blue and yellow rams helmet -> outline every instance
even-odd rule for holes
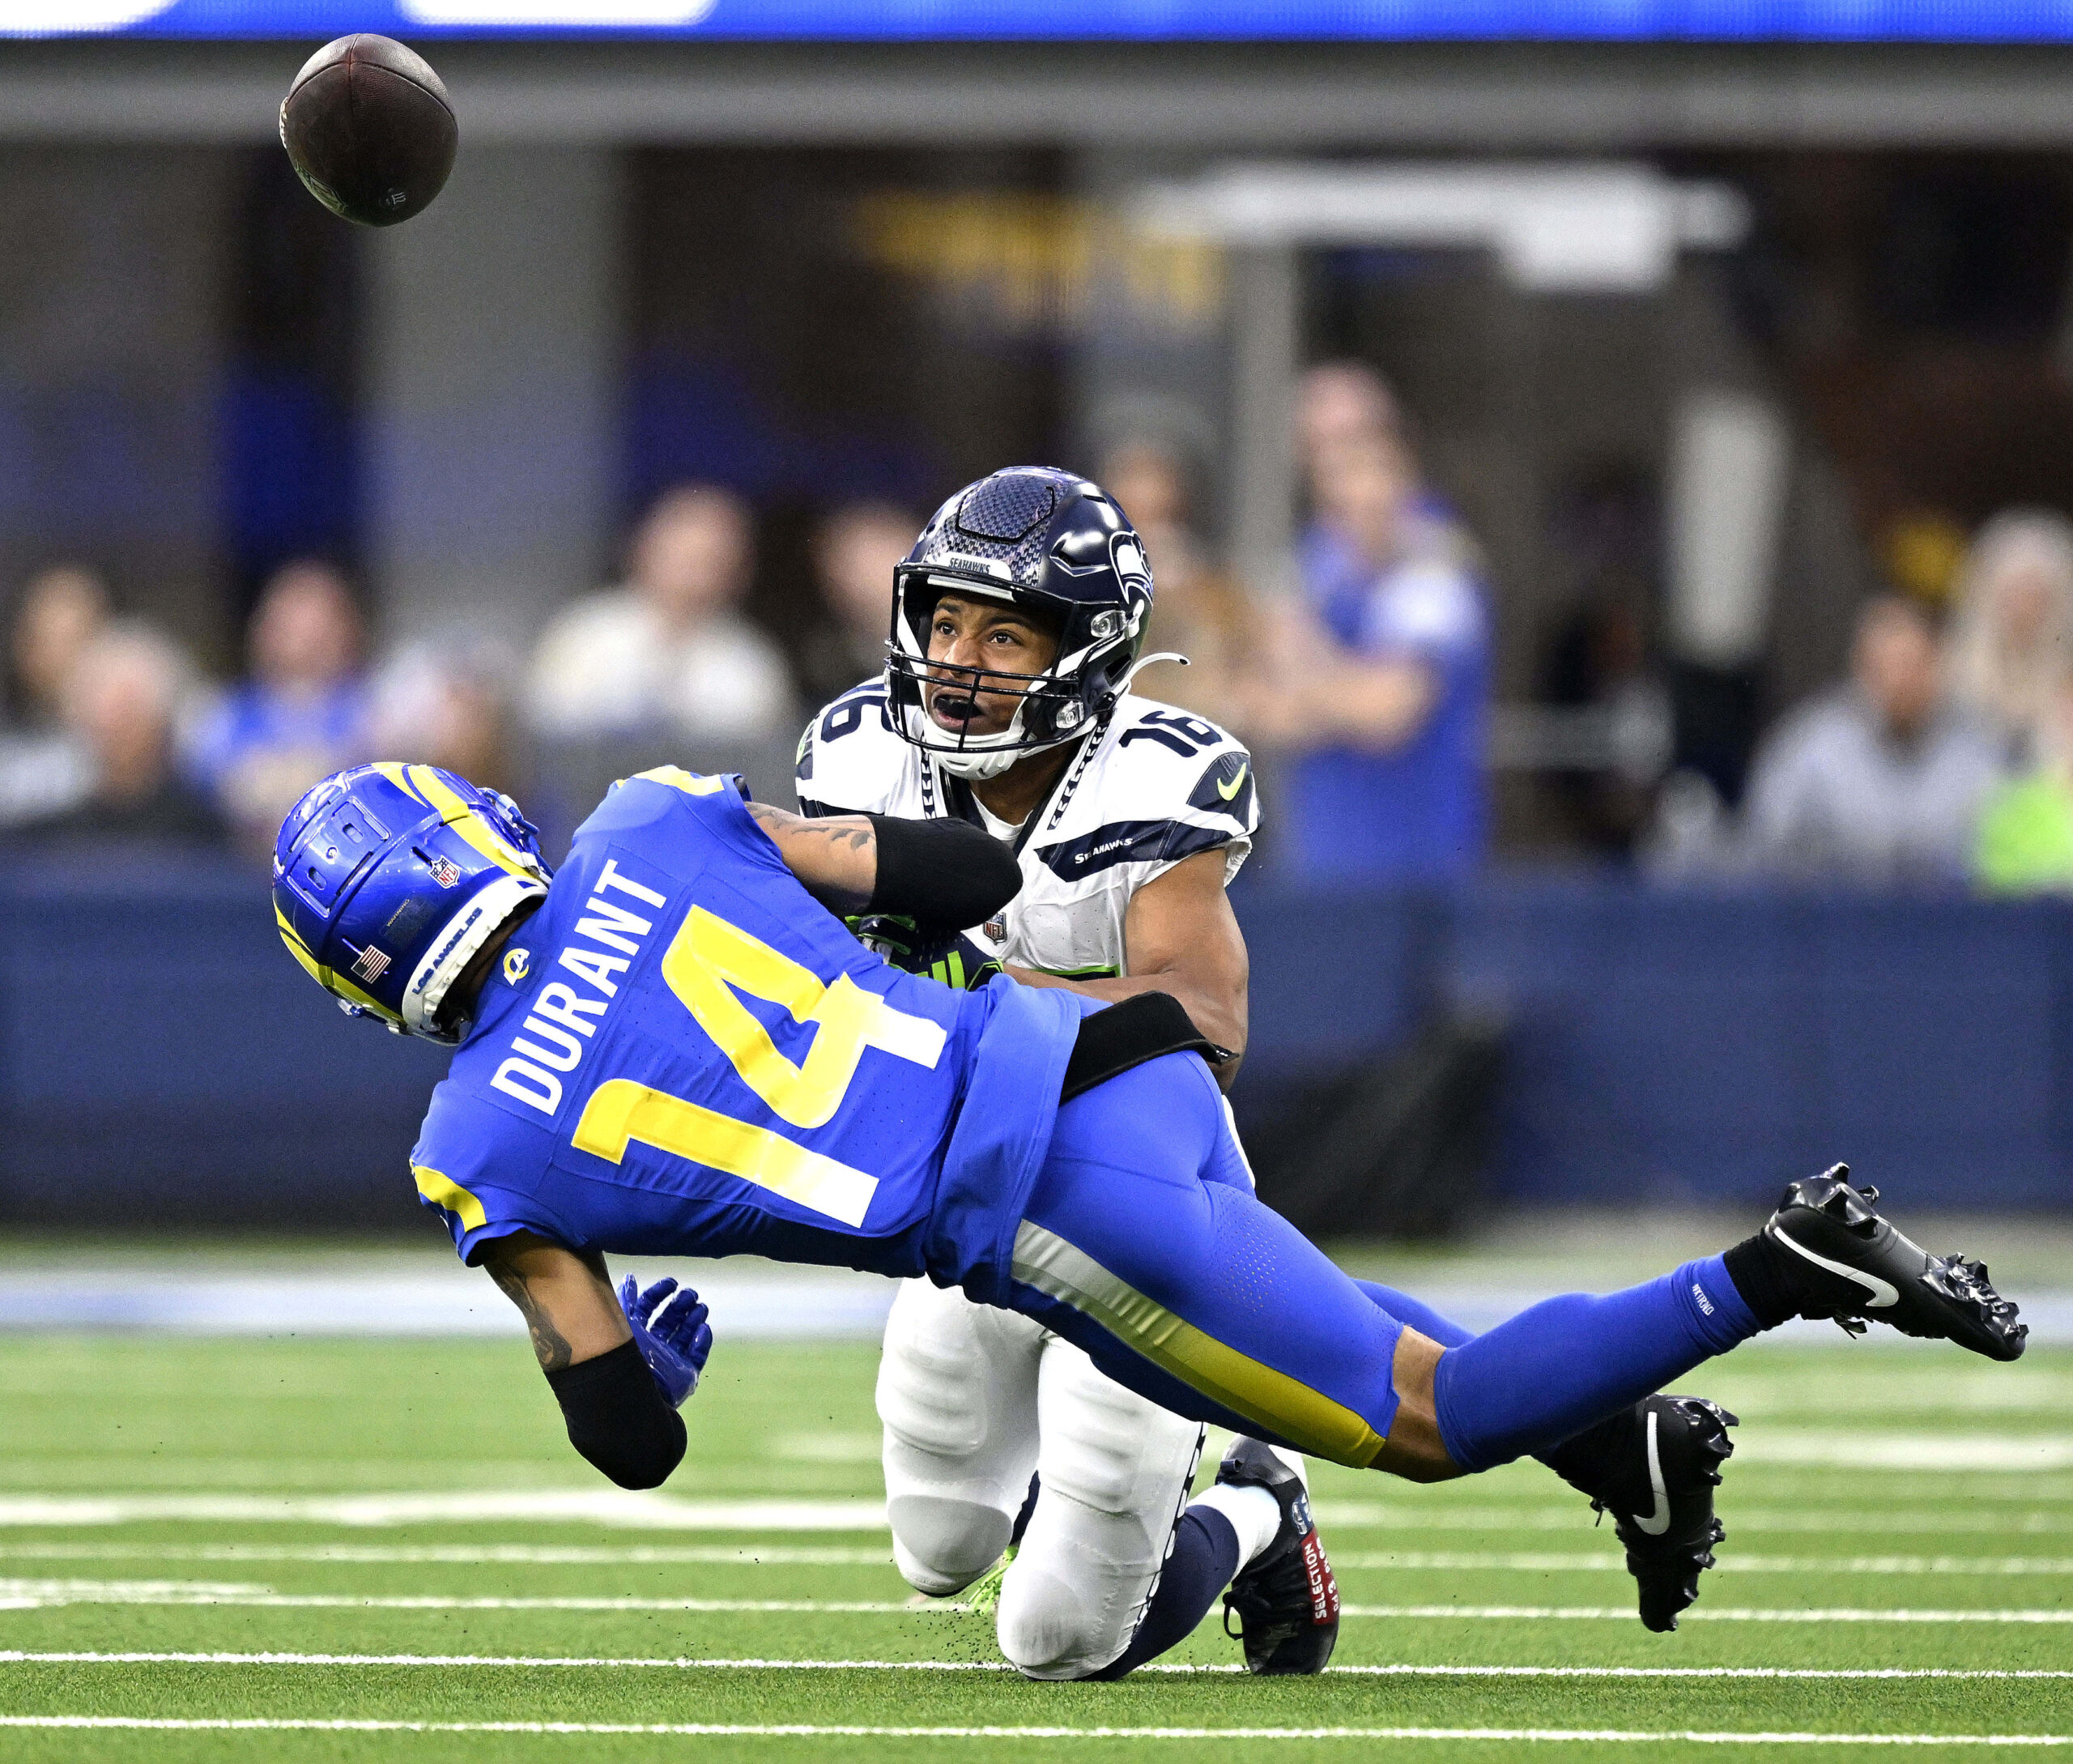
[[[541,855],[537,833],[509,796],[483,791],[455,773],[432,766],[382,761],[338,772],[309,790],[288,813],[275,843],[273,893],[279,931],[291,953],[350,1015],[377,1016],[392,1030],[452,1045],[460,1039],[463,1025],[439,1025],[439,1012],[449,989],[492,934],[524,901],[545,894],[551,873]]]

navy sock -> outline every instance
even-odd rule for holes
[[[1740,1297],[1720,1256],[1693,1262],[1645,1285],[1603,1296],[1573,1294],[1547,1300],[1441,1357],[1434,1377],[1438,1428],[1449,1457],[1466,1471],[1483,1471],[1528,1453],[1547,1451],[1759,1332],[1764,1326]]]
[[[1475,1339],[1474,1333],[1449,1319],[1411,1295],[1376,1282],[1356,1280],[1355,1284],[1375,1302],[1403,1324],[1447,1349],[1458,1348]]]
[[[1224,1515],[1208,1506],[1184,1513],[1156,1589],[1126,1651],[1108,1666],[1087,1676],[1092,1681],[1113,1681],[1173,1647],[1193,1632],[1239,1570],[1239,1546],[1236,1532]]]

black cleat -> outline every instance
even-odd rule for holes
[[[1764,1235],[1790,1254],[1779,1260],[1791,1266],[1803,1317],[1832,1319],[1853,1335],[1864,1334],[1867,1319],[1885,1323],[1911,1336],[1947,1340],[1995,1361],[2013,1361],[2024,1353],[2028,1329],[2017,1320],[2017,1306],[1994,1290],[1985,1265],[1959,1257],[1930,1257],[1874,1211],[1878,1190],[1850,1186],[1847,1165],[1838,1164],[1822,1175],[1791,1183],[1764,1229]]]
[[[1241,1437],[1226,1451],[1215,1478],[1219,1485],[1258,1486],[1273,1494],[1283,1510],[1280,1528],[1269,1545],[1239,1573],[1224,1594],[1226,1634],[1235,1611],[1249,1672],[1264,1675],[1312,1675],[1322,1671],[1334,1649],[1339,1624],[1339,1600],[1334,1578],[1311,1518],[1305,1485],[1300,1476],[1265,1444]]]
[[[1735,1449],[1726,1432],[1738,1419],[1713,1402],[1695,1397],[1655,1395],[1546,1455],[1552,1466],[1591,1499],[1594,1510],[1612,1513],[1628,1569],[1637,1583],[1639,1613],[1646,1629],[1660,1633],[1675,1630],[1679,1614],[1696,1600],[1700,1574],[1715,1565],[1713,1549],[1726,1534],[1714,1510],[1713,1490],[1722,1481],[1721,1466]]]

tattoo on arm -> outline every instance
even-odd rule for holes
[[[838,914],[861,911],[870,896],[870,871],[865,868],[866,862],[875,865],[876,836],[869,818],[856,813],[809,819],[767,804],[749,802],[748,811],[778,849],[788,867],[815,897]]]
[[[875,833],[866,818],[858,814],[811,819],[766,804],[752,801],[747,805],[752,817],[777,840],[807,838],[819,839],[853,850],[866,850],[875,843]]]
[[[571,1365],[573,1357],[570,1345],[555,1327],[532,1295],[525,1277],[505,1262],[492,1260],[487,1267],[493,1280],[520,1310],[526,1322],[536,1357],[543,1371],[560,1370]]]

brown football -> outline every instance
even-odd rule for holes
[[[453,168],[458,130],[445,88],[429,64],[407,47],[381,35],[360,33],[338,38],[305,62],[280,109],[279,126],[282,142],[302,182],[319,201],[347,220],[368,226],[390,226],[421,212],[439,194]]]

